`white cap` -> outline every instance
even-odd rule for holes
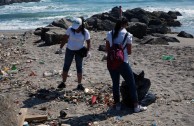
[[[81,24],[82,26],[82,19],[81,18],[77,18],[73,20],[72,28],[76,30],[77,29],[78,29]]]

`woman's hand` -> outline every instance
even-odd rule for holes
[[[60,47],[56,52],[56,54],[62,54],[62,49]]]
[[[91,54],[89,50],[86,57],[86,59],[89,59],[91,56]]]

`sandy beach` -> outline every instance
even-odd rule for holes
[[[64,97],[64,92],[73,90],[77,85],[75,62],[73,62],[69,72],[69,76],[67,80],[67,88],[61,91],[57,90],[57,86],[61,81],[61,77],[60,73],[63,67],[65,47],[61,55],[54,53],[59,48],[59,44],[48,46],[44,46],[44,42],[40,41],[40,37],[33,34],[33,30],[25,32],[24,31],[0,32],[0,69],[5,71],[11,68],[14,64],[17,68],[18,72],[0,80],[0,94],[5,95],[9,94],[14,102],[18,109],[23,108],[28,108],[28,114],[41,114],[48,115],[48,120],[40,123],[34,122],[29,124],[33,126],[40,124],[44,124],[51,125],[51,123],[61,124],[68,124],[72,126],[126,126],[150,126],[155,124],[158,126],[192,126],[194,123],[194,71],[194,39],[184,38],[177,37],[177,34],[168,34],[168,36],[176,37],[181,43],[169,43],[169,45],[158,45],[140,44],[133,43],[132,54],[130,57],[130,64],[133,69],[145,70],[145,77],[151,79],[151,86],[150,91],[154,93],[157,97],[156,102],[148,106],[148,110],[140,113],[131,113],[130,109],[124,109],[120,111],[109,112],[110,108],[101,102],[96,103],[93,105],[90,104],[91,98],[93,94],[85,94],[78,92],[71,92],[72,95],[81,94],[80,97],[75,100],[66,101]],[[89,89],[94,91],[94,94],[99,92],[104,96],[106,94],[112,94],[111,87],[111,79],[106,66],[106,60],[103,60],[105,52],[98,50],[99,46],[105,43],[104,39],[106,36],[106,31],[98,32],[90,31],[91,35],[91,58],[87,59],[84,59],[83,74],[83,84]],[[170,61],[161,59],[163,55],[171,55],[175,58]],[[60,111],[65,109],[67,116],[63,119],[59,118]],[[48,90],[47,96],[39,95],[41,93],[37,93],[42,89]],[[42,76],[46,72],[52,72],[54,75],[47,77]],[[111,102],[112,95],[110,95],[110,100]],[[106,89],[100,92],[104,88]]]

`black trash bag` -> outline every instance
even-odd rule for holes
[[[145,97],[148,92],[151,85],[151,81],[149,79],[145,78],[144,77],[144,71],[140,71],[142,72],[139,74],[134,73],[133,72],[136,85],[138,98],[139,103],[141,103],[142,99],[143,101]],[[122,101],[125,105],[129,107],[133,107],[134,106],[133,103],[132,98],[130,96],[129,88],[126,86],[128,86],[125,82],[124,80],[121,85],[120,89],[122,100]],[[143,103],[145,103],[144,101]]]
[[[76,54],[80,55],[82,57],[86,57],[88,52],[88,50],[85,46],[79,50],[76,51]]]
[[[143,106],[147,106],[155,102],[156,98],[155,94],[153,94],[153,93],[149,91],[141,101],[138,102]]]

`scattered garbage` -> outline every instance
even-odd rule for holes
[[[116,122],[121,121],[123,120],[121,116],[115,116],[114,119]]]
[[[28,75],[31,76],[36,76],[38,75],[34,73],[36,72],[30,71],[32,72]]]
[[[162,60],[174,60],[175,59],[173,55],[162,55]]]
[[[9,72],[10,74],[14,74],[18,73],[18,69],[17,69],[16,65],[14,65],[11,67],[11,71],[10,69]]]
[[[87,88],[85,88],[84,93],[87,94],[94,94],[94,90]]]
[[[193,100],[192,98],[191,103],[194,103],[194,99]]]
[[[1,70],[0,71],[0,80],[4,80],[7,76],[8,78],[8,75],[5,71]]]
[[[26,120],[23,124],[23,126],[29,126],[28,122]]]
[[[157,125],[156,121],[153,121],[152,124],[152,126],[157,126]]]
[[[39,61],[39,64],[44,64],[46,62],[42,61]]]
[[[60,111],[60,116],[61,118],[65,118],[67,114],[65,111],[65,109],[64,109]]]
[[[53,71],[45,71],[43,74],[44,77],[48,77],[53,76],[58,74],[60,73],[55,70],[51,70]]]
[[[91,104],[94,105],[92,104],[96,103],[97,96],[93,95],[92,97]]]

